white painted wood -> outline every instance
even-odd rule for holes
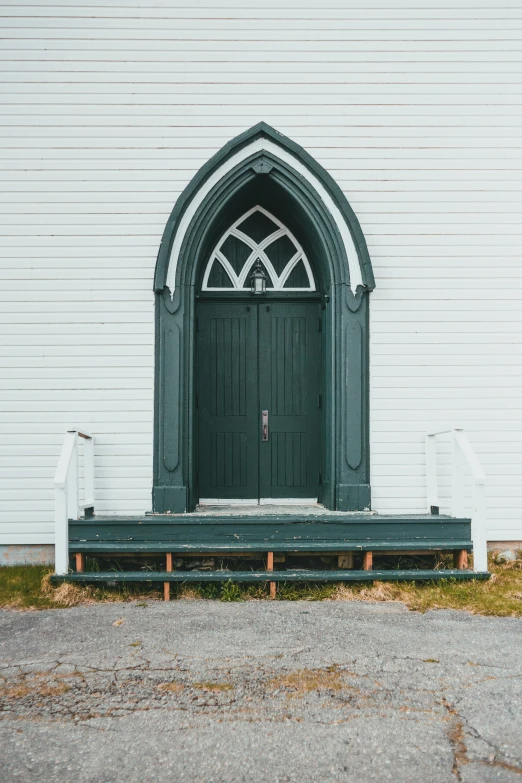
[[[54,502],[55,528],[54,532],[55,552],[55,570],[57,574],[67,574],[69,569],[69,543],[68,522],[69,516],[76,517],[78,509],[77,464],[77,457],[76,432],[68,431],[65,436],[54,478]]]
[[[259,506],[267,505],[298,506],[318,506],[318,502],[317,498],[259,498]]]
[[[69,467],[75,453],[76,447],[76,432],[72,431],[67,431],[65,436],[54,476],[54,486],[65,488],[67,485],[69,471]]]
[[[475,571],[488,571],[487,547],[487,543],[490,538],[491,534],[488,535],[486,511],[486,491],[484,482],[476,479],[474,487],[473,502],[471,513],[472,527],[473,550],[474,566]],[[508,538],[515,538],[513,531]]]
[[[73,448],[67,469],[67,505],[69,518],[77,518],[80,512],[79,489],[79,466],[78,453],[77,432],[71,433],[74,437],[74,444]]]
[[[478,458],[462,428],[457,428],[450,430],[442,430],[426,433],[426,477],[429,497],[438,495],[440,483],[443,479],[437,463],[437,444],[446,442],[445,456],[440,465],[450,474],[451,488],[450,508],[446,511],[457,517],[471,517],[471,528],[473,544],[474,567],[475,571],[487,571],[487,548],[488,534],[486,520],[486,505],[485,488],[486,476]]]
[[[426,473],[426,496],[427,500],[426,509],[426,513],[431,513],[432,506],[439,507],[437,474],[436,453],[436,443],[434,434],[430,433],[425,435],[425,451]]]
[[[476,571],[487,571],[487,538],[486,515],[485,488],[486,476],[476,454],[463,430],[454,430],[454,436],[455,442],[465,459],[473,479],[472,507],[471,509],[474,567]]]
[[[94,470],[94,440],[92,436],[87,436],[80,432],[79,434],[84,440],[84,507],[90,507],[94,508],[95,504]]]
[[[250,506],[257,505],[257,501],[252,499],[234,499],[212,498],[199,498],[199,506]]]
[[[69,543],[67,503],[67,494],[64,487],[59,486],[55,486],[55,523],[54,536],[49,536],[48,543],[54,542],[55,546],[55,572],[62,575],[68,573],[69,569]],[[15,533],[5,537],[6,539],[5,543],[22,543],[23,539],[18,537]],[[28,541],[32,543],[31,539],[34,534],[32,530]],[[40,536],[45,536],[45,533],[41,533]]]
[[[94,506],[94,463],[93,436],[81,430],[70,430],[66,432],[54,478],[54,516],[55,524],[54,528],[55,556],[55,569],[57,574],[67,574],[69,567],[69,543],[68,520],[78,518],[83,509]],[[81,439],[85,443],[84,460],[84,475],[83,479],[85,498],[85,503],[80,503],[80,486],[79,453],[78,440]],[[45,498],[46,491],[38,490],[36,497]],[[27,498],[31,494],[25,491],[23,495]],[[45,507],[45,500],[40,504]],[[2,535],[0,521],[0,536]]]
[[[377,283],[370,306],[371,450],[372,507],[383,513],[422,512],[427,508],[423,434],[429,429],[463,426],[487,474],[487,536],[492,540],[522,539],[518,492],[520,478],[522,317],[520,104],[522,13],[519,1],[467,0],[439,5],[421,0],[355,2],[351,0],[286,0],[253,5],[239,0],[206,0],[205,6],[166,0],[120,3],[110,0],[74,0],[62,5],[44,0],[2,2],[0,187],[0,543],[53,543],[53,476],[66,428],[81,425],[96,434],[96,500],[98,513],[140,513],[151,508],[154,336],[153,272],[160,239],[175,200],[200,167],[228,140],[262,119],[296,141],[325,166],[349,199],[366,235]],[[450,473],[446,473],[440,503],[451,502]]]

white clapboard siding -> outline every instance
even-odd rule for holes
[[[522,353],[521,177],[520,108],[522,9],[519,0],[459,0],[459,4],[385,0],[328,0],[270,0],[260,5],[237,0],[70,0],[66,2],[7,0],[0,3],[2,120],[0,129],[0,545],[53,542],[53,477],[65,430],[81,425],[95,434],[96,507],[100,512],[143,513],[151,505],[154,354],[153,268],[165,222],[180,192],[200,167],[229,139],[263,119],[302,145],[326,167],[345,192],[364,229],[378,285],[371,297],[371,462],[373,507],[380,512],[421,512],[425,510],[424,430],[463,426],[487,473],[489,539],[522,539],[518,492],[522,433],[520,357]]]

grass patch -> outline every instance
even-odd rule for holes
[[[327,600],[400,601],[410,609],[422,612],[431,609],[457,609],[479,614],[497,616],[522,616],[522,558],[506,564],[500,564],[492,557],[489,564],[492,576],[489,581],[462,582],[457,579],[427,582],[323,583],[278,583],[276,600],[299,600],[316,601]],[[94,586],[62,583],[55,587],[50,582],[51,569],[47,566],[0,566],[0,608],[26,610],[61,608],[97,602],[138,601],[140,606],[146,606],[146,601],[162,599],[162,585],[151,584],[117,583],[113,585]],[[268,596],[267,583],[207,583],[171,584],[172,600],[208,599],[226,601],[266,600]]]
[[[270,690],[284,690],[289,692],[289,695],[299,696],[307,693],[327,690],[332,691],[340,691],[344,686],[341,674],[336,667],[330,667],[326,669],[304,669],[284,675],[281,675],[271,679],[269,683]]]
[[[101,602],[127,601],[142,598],[152,599],[161,597],[162,586],[147,587],[147,585],[118,583],[114,586],[100,586],[80,585],[65,582],[55,586],[50,583],[50,576],[53,571],[49,566],[33,565],[21,565],[17,566],[0,566],[0,609],[30,610],[56,608],[65,608],[82,604]]]
[[[14,683],[6,683],[4,682],[0,684],[0,698],[8,700],[16,700],[25,698],[27,696],[37,696],[50,699],[63,694],[70,690],[70,686],[63,682],[63,677],[53,677],[49,683],[48,679],[49,673],[45,672],[31,674]]]
[[[333,598],[337,600],[400,601],[412,610],[423,612],[432,609],[449,609],[464,610],[471,613],[494,616],[522,616],[522,558],[506,565],[490,562],[491,580],[462,582],[456,579],[449,579],[442,582],[375,582],[372,586],[357,584],[351,585],[343,584],[337,585]]]
[[[46,566],[34,565],[35,566],[24,565],[22,566],[10,566],[0,567],[0,607],[6,609],[25,609],[32,608],[39,609],[52,608],[57,605],[52,596],[48,595],[42,588],[42,581],[50,572],[50,568]]]

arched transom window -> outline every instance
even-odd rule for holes
[[[267,276],[267,290],[291,292],[300,291],[315,291],[316,287],[311,267],[303,249],[294,236],[277,218],[260,206],[256,206],[237,220],[219,240],[208,262],[203,278],[202,291],[241,291],[250,290],[250,276],[254,267],[261,265]]]

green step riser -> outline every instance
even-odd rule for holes
[[[349,552],[382,551],[388,552],[410,550],[414,551],[439,552],[465,549],[472,552],[472,543],[468,539],[452,541],[368,541],[363,543],[351,541],[305,541],[299,542],[265,541],[253,543],[239,542],[235,545],[230,542],[226,544],[212,542],[208,543],[189,543],[154,541],[135,543],[116,541],[110,542],[69,542],[69,553],[115,554],[120,553],[152,554],[169,552],[173,554],[214,552],[233,555],[238,552],[251,553],[265,553],[269,551],[290,553],[309,552]]]
[[[87,582],[95,583],[102,582],[182,582],[264,582],[268,581],[279,582],[337,581],[341,582],[348,581],[358,582],[365,581],[438,581],[446,579],[471,580],[484,580],[490,577],[489,572],[474,572],[466,570],[447,569],[443,572],[428,570],[375,570],[367,571],[345,570],[328,571],[318,570],[292,571],[222,572],[191,571],[187,572],[157,572],[145,574],[134,572],[108,572],[76,573],[63,576],[53,575],[50,580],[54,582],[64,581]]]
[[[388,542],[396,545],[408,542],[420,544],[428,542],[445,546],[463,542],[471,543],[471,524],[464,522],[450,522],[406,524],[392,523],[350,523],[299,523],[271,525],[261,523],[256,524],[232,523],[201,525],[189,526],[172,523],[168,525],[95,523],[91,524],[71,523],[69,527],[70,541],[80,543],[92,541],[101,542],[152,542],[190,544],[234,544],[259,545],[265,543],[299,543],[316,541],[326,544],[345,542],[345,546],[351,542],[354,547],[372,542]]]

